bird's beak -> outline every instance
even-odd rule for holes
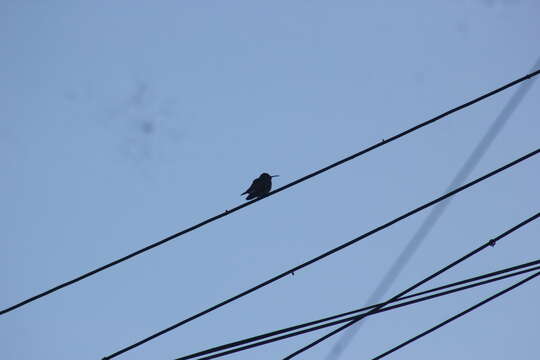
[[[273,175],[270,177],[279,177],[279,175]]]

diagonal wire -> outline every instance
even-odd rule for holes
[[[151,244],[147,246],[72,279],[26,299],[4,309],[0,310],[0,316],[57,291],[63,288],[71,285],[121,263],[190,232],[239,210],[256,202],[263,198],[257,198],[228,210],[222,213],[209,218],[199,223]],[[273,195],[347,162],[400,138],[421,128],[431,124],[453,113],[461,110],[498,93],[504,90],[536,76],[540,73],[539,69],[465,103],[435,117],[419,124],[389,138],[371,146],[325,167],[309,174],[288,184],[270,192],[267,196]]]
[[[325,324],[316,326],[284,335],[261,341],[244,346],[205,357],[200,358],[197,360],[208,360],[216,358],[263,345],[295,336],[318,330],[356,319],[363,315],[357,315],[355,316],[349,317],[335,321],[329,322]],[[533,268],[524,270],[497,278],[492,280],[488,280],[470,285],[419,298],[417,299],[390,306],[377,310],[372,313],[365,315],[368,316],[410,305],[420,302],[443,296],[456,292],[465,290],[474,287],[483,285],[487,283],[518,275],[540,269],[540,265]],[[190,356],[185,358],[194,358]]]
[[[366,313],[347,323],[314,341],[291,354],[285,357],[283,360],[289,360],[296,356],[336,334],[348,328],[367,316],[368,316],[384,307],[393,301],[398,299],[420,286],[443,273],[455,266],[490,246],[494,246],[499,240],[540,217],[540,212],[537,213],[492,239],[458,259],[418,282]]]
[[[278,275],[255,286],[191,316],[130,345],[119,350],[114,353],[103,358],[105,360],[111,359],[143,344],[193,320],[219,308],[251,293],[297,271],[327,257],[352,245],[363,239],[368,237],[396,223],[444,200],[470,187],[526,160],[538,154],[540,149],[537,149],[509,163],[447,193],[414,209],[363,234],[320,255],[290,269]]]
[[[350,311],[278,330],[273,331],[204,350],[177,358],[174,360],[186,360],[205,355],[217,353],[207,357],[199,358],[199,360],[207,360],[216,358],[267,344],[339,324],[357,318],[359,315],[350,316],[376,307],[381,304],[375,304],[363,308]],[[393,302],[402,301],[406,299],[415,298],[414,300],[407,301],[378,310],[374,314],[395,309],[469,289],[523,274],[540,269],[540,260],[539,260],[499,270],[430,289],[405,296]],[[422,295],[434,293],[436,294],[419,297]],[[345,315],[350,317],[343,318]],[[278,337],[277,336],[282,334],[286,334]],[[296,331],[300,329],[304,330]]]
[[[265,340],[255,343],[205,357],[200,358],[197,360],[209,360],[252,348],[299,335],[318,330],[356,319],[363,315],[357,315],[355,316],[349,317],[342,319],[295,332]],[[474,287],[482,285],[486,283],[496,281],[505,278],[540,269],[540,265],[536,267],[508,275],[502,276],[496,279],[488,280],[459,288],[450,290],[409,301],[377,310],[372,313],[365,315],[368,316],[396,309],[405,306],[443,296],[456,292],[465,290]]]
[[[511,97],[504,107],[451,182],[446,191],[448,191],[464,183],[487,151],[490,146],[529,91],[534,83],[535,78],[531,81],[523,83]],[[398,276],[414,255],[419,247],[443,214],[451,200],[439,204],[433,208],[382,279],[377,287],[365,303],[370,304],[379,301],[393,284]],[[362,322],[346,331],[342,336],[334,345],[327,356],[327,360],[337,360],[345,350],[361,327],[366,322]],[[540,58],[538,58],[531,71],[540,68]]]
[[[500,296],[518,287],[540,275],[540,271],[539,271],[518,282],[511,286],[507,288],[502,290],[478,303],[442,322],[418,335],[404,342],[380,355],[372,359],[374,360],[378,360],[413,342],[430,333],[466,314],[482,306]]]

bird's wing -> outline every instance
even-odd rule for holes
[[[245,192],[240,195],[242,195],[253,192],[256,188],[257,180],[253,180],[252,184],[251,185]]]

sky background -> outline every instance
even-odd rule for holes
[[[240,195],[262,171],[282,176],[273,180],[276,188],[528,73],[539,56],[540,4],[537,0],[375,1],[91,1],[34,1],[0,2],[0,98],[2,113],[0,120],[0,237],[0,306],[4,308],[244,202]],[[0,359],[99,359],[370,230],[440,195],[444,190],[517,88],[513,88],[339,167],[101,273],[0,317]],[[122,355],[116,359],[169,359],[252,335],[349,310],[362,306],[428,213],[424,211],[326,259]],[[538,211],[540,160],[535,157],[456,196],[440,221],[390,291],[390,297]],[[538,278],[389,357],[394,359],[529,358],[537,351],[540,287]],[[373,317],[360,330],[341,358],[367,360],[519,280],[515,278]],[[536,82],[468,180],[474,179],[539,147],[540,87]],[[538,259],[540,223],[531,224],[430,283],[425,288]],[[229,356],[235,359],[280,359],[329,331],[325,330]],[[325,359],[339,335],[298,356],[302,359]]]

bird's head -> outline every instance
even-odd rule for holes
[[[262,173],[260,176],[261,179],[269,179],[273,177],[279,177],[279,175],[270,175],[267,173]]]

